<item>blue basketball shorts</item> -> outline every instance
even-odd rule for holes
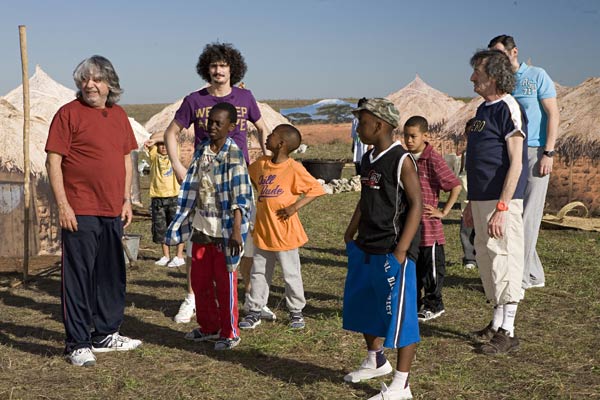
[[[415,262],[409,258],[401,265],[393,254],[373,254],[364,252],[352,241],[346,245],[348,260],[348,270],[345,284],[343,310],[343,329],[385,338],[384,346],[388,348],[400,348],[420,341],[417,311],[416,286],[416,273]]]

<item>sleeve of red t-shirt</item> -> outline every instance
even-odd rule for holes
[[[72,131],[69,114],[64,108],[60,108],[54,116],[50,126],[47,141],[45,148],[45,152],[52,152],[67,156],[70,149],[72,137]]]
[[[136,138],[131,125],[128,118],[126,114],[124,112],[125,124],[125,129],[127,133],[125,134],[129,137],[127,141],[125,141],[124,155],[128,154],[132,151],[138,149],[137,139]]]

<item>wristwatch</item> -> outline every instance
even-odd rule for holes
[[[498,211],[502,211],[500,212],[508,211],[508,205],[504,202],[500,200],[497,202],[496,209]]]
[[[551,150],[549,151],[545,150],[543,153],[543,155],[544,155],[551,158],[555,155],[556,151],[555,150]]]

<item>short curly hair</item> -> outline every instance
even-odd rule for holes
[[[230,82],[232,86],[240,82],[243,78],[247,70],[247,65],[243,56],[231,43],[216,43],[207,44],[199,57],[196,67],[196,71],[201,78],[207,82],[211,83],[211,78],[209,68],[211,63],[225,61],[230,67],[230,73],[231,75]]]
[[[496,87],[499,92],[506,93],[512,93],[515,87],[516,81],[509,58],[505,53],[499,50],[480,50],[475,53],[470,60],[470,65],[475,68],[482,63],[484,63],[484,70],[487,75],[496,81]]]

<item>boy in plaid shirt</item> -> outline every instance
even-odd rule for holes
[[[407,149],[417,161],[417,168],[422,191],[423,203],[423,213],[421,221],[421,239],[418,258],[416,263],[417,277],[417,303],[419,320],[424,321],[436,318],[445,312],[442,296],[442,290],[445,273],[445,257],[444,248],[445,240],[441,219],[447,215],[458,198],[462,187],[460,181],[450,169],[441,155],[435,151],[429,143],[425,141],[428,131],[428,121],[422,116],[413,116],[407,120],[404,126],[404,142]],[[443,209],[438,209],[439,194],[441,190],[451,192]]]
[[[253,202],[253,194],[243,153],[228,135],[236,126],[237,112],[234,106],[228,103],[219,103],[211,108],[207,123],[209,138],[199,145],[181,187],[178,203],[177,215],[167,231],[166,240],[169,245],[185,242],[191,233],[193,242],[191,280],[196,302],[196,316],[199,327],[186,334],[185,339],[199,342],[216,340],[215,350],[228,350],[238,345],[240,341],[238,327],[237,274],[236,270],[243,254],[243,246],[248,230],[249,211]]]

